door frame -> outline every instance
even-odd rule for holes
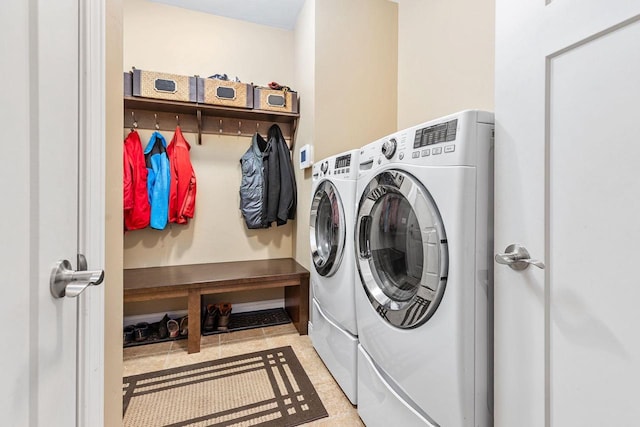
[[[106,98],[105,92],[106,78],[106,51],[105,0],[79,1],[79,184],[78,192],[79,210],[78,251],[87,257],[89,269],[103,269],[105,265],[105,188]],[[104,426],[104,378],[105,286],[109,286],[108,273],[102,286],[93,287],[78,297],[77,378],[77,425],[82,426]]]

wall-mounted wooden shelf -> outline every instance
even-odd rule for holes
[[[156,123],[159,130],[172,131],[179,122],[183,132],[197,133],[197,143],[202,144],[202,134],[211,134],[241,136],[252,137],[257,131],[265,137],[270,126],[275,123],[280,127],[291,148],[293,147],[299,114],[258,110],[203,104],[124,96],[124,126],[131,129],[135,118],[138,128],[145,129],[156,129]]]

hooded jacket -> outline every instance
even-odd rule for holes
[[[190,146],[184,137],[179,126],[177,126],[172,139],[167,148],[167,155],[169,159],[171,180],[170,188],[168,218],[169,222],[181,224],[187,223],[189,218],[193,218],[195,206],[196,188],[196,177],[191,163],[189,154]]]
[[[169,160],[166,151],[166,139],[158,132],[154,132],[151,137],[144,151],[146,167],[148,172],[147,181],[147,186],[151,208],[150,221],[150,227],[157,229],[165,229],[168,219],[168,210],[171,180]]]
[[[242,172],[242,178],[240,188],[240,209],[242,214],[249,229],[255,229],[268,227],[265,220],[266,212],[265,172],[266,160],[264,156],[268,144],[261,135],[257,133],[253,136],[251,145],[248,150],[244,153],[240,160]]]
[[[150,219],[150,211],[149,198],[147,188],[147,170],[145,164],[145,160],[142,149],[142,144],[138,133],[135,130],[130,132],[124,140],[123,161],[123,198],[124,220],[125,230],[133,230],[145,228],[149,225]]]

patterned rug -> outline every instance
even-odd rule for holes
[[[291,347],[287,346],[228,358],[127,377],[123,378],[124,426],[140,427],[153,426],[270,426],[276,427],[295,426],[328,416],[327,412]]]

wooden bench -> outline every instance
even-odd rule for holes
[[[307,334],[307,327],[309,316],[309,272],[292,258],[216,263],[130,269],[124,269],[124,302],[146,301],[179,297],[188,297],[189,330],[188,339],[188,353],[200,352],[201,324],[201,295],[272,288],[284,288],[285,300],[285,309],[300,334]]]

